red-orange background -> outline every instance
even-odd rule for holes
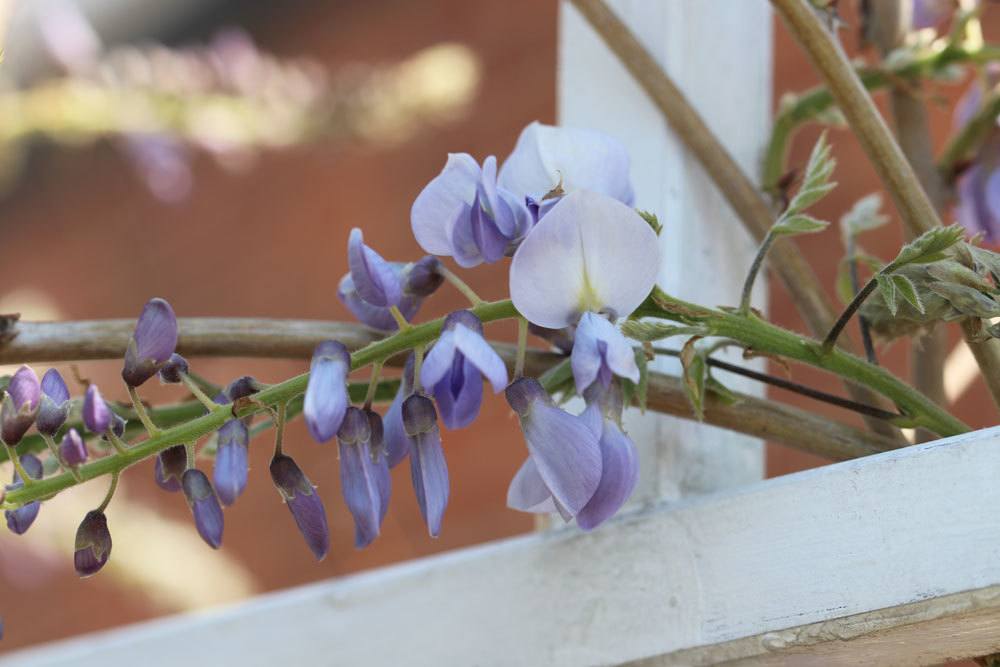
[[[316,145],[264,156],[248,175],[229,175],[204,158],[195,163],[195,189],[189,200],[173,206],[157,203],[117,152],[106,146],[77,151],[36,150],[19,184],[0,206],[0,266],[4,266],[0,295],[27,286],[46,294],[66,319],[134,316],[149,296],[166,296],[180,315],[259,316],[334,319],[349,317],[335,297],[336,282],[346,269],[344,250],[350,227],[364,226],[367,240],[390,259],[413,258],[419,251],[408,230],[409,207],[415,194],[439,170],[448,151],[507,155],[520,129],[531,120],[555,121],[556,3],[512,0],[502,3],[441,0],[413,3],[382,0],[375,2],[252,4],[249,9],[221,13],[213,20],[244,25],[264,48],[280,55],[313,57],[332,69],[351,62],[392,63],[440,41],[456,41],[472,47],[484,66],[481,88],[468,114],[456,122],[423,131],[407,143],[391,148]],[[290,427],[287,446],[318,486],[328,507],[334,549],[324,563],[314,563],[268,479],[269,435],[252,443],[251,487],[226,516],[225,554],[249,570],[259,591],[274,590],[528,531],[532,518],[505,509],[506,486],[524,454],[519,435],[503,401],[489,398],[476,425],[446,440],[453,492],[441,538],[428,539],[413,499],[406,465],[394,471],[394,501],[380,539],[365,552],[353,549],[353,525],[340,499],[335,449],[314,445],[299,422]],[[20,549],[15,538],[5,533],[0,539],[0,612],[7,621],[1,651],[163,614],[143,591],[106,576],[78,581],[67,557],[35,564],[36,552]],[[878,180],[847,131],[833,131],[840,188],[817,208],[820,215],[836,220],[857,198],[879,188]],[[818,81],[802,54],[779,24],[775,44],[775,94],[809,87]],[[305,363],[195,360],[197,371],[221,383],[246,371],[271,382],[302,371]],[[129,472],[131,500],[148,504],[165,518],[189,523],[188,511],[180,497],[163,494],[152,484],[149,464]],[[800,244],[826,285],[831,285],[841,250],[832,230]],[[980,427],[995,420],[984,390],[977,383],[954,408],[959,416]],[[821,463],[819,459],[778,447],[768,448],[768,473],[781,474]],[[503,266],[468,273],[471,285],[487,298],[503,296]],[[781,287],[772,287],[772,317],[786,326],[802,329]],[[84,374],[104,384],[114,399],[116,363],[81,365]],[[902,235],[895,227],[877,232],[866,247],[885,256],[898,246]],[[424,314],[440,314],[462,304],[453,292],[444,288]],[[905,373],[908,346],[898,344],[884,353],[885,364]],[[946,105],[934,105],[933,118],[937,144],[946,139],[949,119]],[[811,128],[797,139],[791,161],[801,165],[816,132]],[[838,390],[825,376],[796,367],[797,381]],[[187,36],[199,40],[211,31],[200,25]],[[957,88],[944,86],[938,91],[953,102]],[[177,562],[172,576],[185,577],[185,562]],[[165,389],[153,397],[178,397]],[[857,41],[845,32],[849,47]]]

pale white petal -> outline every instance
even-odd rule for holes
[[[411,211],[411,225],[416,240],[426,252],[437,255],[452,255],[449,224],[453,226],[455,217],[464,205],[471,205],[481,177],[481,170],[474,158],[465,153],[449,154],[447,162],[442,172],[428,183],[414,201]]]

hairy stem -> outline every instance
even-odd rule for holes
[[[157,435],[160,430],[151,419],[145,406],[135,387],[128,386],[128,392],[136,415],[144,427],[150,437]]]
[[[856,356],[835,348],[828,351],[819,343],[758,319],[745,317],[692,304],[668,295],[655,287],[652,297],[636,314],[643,316],[657,316],[689,324],[698,324],[708,329],[712,335],[734,340],[757,353],[770,354],[802,362],[830,372],[874,390],[894,402],[905,416],[909,417],[914,425],[926,427],[942,437],[967,432],[969,427],[936,404],[881,367],[875,366]]]
[[[438,269],[442,276],[466,298],[473,307],[485,303],[472,288],[457,275],[442,264]]]

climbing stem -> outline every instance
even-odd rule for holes
[[[769,230],[762,241],[744,282],[739,310],[740,314],[745,315],[749,314],[750,310],[750,304],[754,283],[767,253],[775,239],[774,232]]]
[[[877,287],[877,279],[873,276],[855,296],[841,314],[826,336],[823,342],[823,349],[830,350],[835,344],[840,334],[852,318],[854,314]]]

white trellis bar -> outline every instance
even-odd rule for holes
[[[482,546],[268,596],[234,607],[147,623],[9,655],[0,664],[97,666],[197,664],[474,665],[720,664],[918,665],[1000,651],[1000,490],[994,471],[1000,469],[1000,428],[763,482],[759,441],[672,419],[645,417],[628,423],[642,450],[643,481],[631,510],[590,535],[570,527]],[[711,305],[735,302],[754,248],[714,188],[647,99],[574,10],[564,6],[560,38],[559,116],[562,123],[602,129],[624,141],[631,154],[639,207],[657,212],[665,226],[661,283],[670,293]],[[612,5],[666,69],[745,169],[754,170],[766,138],[771,99],[771,16],[766,0],[622,0]]]
[[[572,528],[510,540],[264,597],[250,604],[201,615],[175,618],[71,641],[4,660],[4,666],[178,665],[197,657],[198,664],[257,666],[291,664],[382,665],[564,665],[571,666],[641,662],[652,665],[703,665],[738,659],[746,664],[923,665],[1000,650],[1000,491],[995,471],[1000,468],[1000,427],[631,513],[588,536]]]

